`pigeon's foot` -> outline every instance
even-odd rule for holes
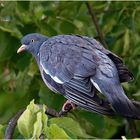
[[[71,100],[67,100],[64,104],[61,111],[59,112],[59,116],[62,116],[69,112],[71,110],[76,108],[77,107],[74,103],[73,104]]]

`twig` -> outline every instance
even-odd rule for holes
[[[88,11],[91,16],[92,20],[96,27],[97,32],[104,47],[107,48],[108,48],[108,47],[105,41],[104,36],[102,32],[98,23],[98,21],[93,9],[93,8],[87,0],[86,2],[85,2],[88,9]]]
[[[57,112],[55,112],[57,111],[51,108],[48,108],[47,106],[45,113],[50,116],[53,117],[59,117],[59,113]]]
[[[131,100],[134,105],[140,108],[140,102],[139,101]]]
[[[58,114],[60,113],[56,112],[57,111],[52,108],[47,107],[45,111],[45,115],[46,114],[52,117],[58,117],[60,115]],[[43,106],[42,104],[41,104],[37,104],[39,108],[41,108],[42,110]]]
[[[138,136],[136,127],[135,122],[134,120],[127,118],[128,124],[129,122],[130,132],[133,138],[137,138]]]
[[[11,139],[13,135],[17,122],[19,118],[24,111],[26,109],[23,109],[21,110],[10,120],[6,129],[5,135],[4,139]]]
[[[99,36],[102,43],[105,48],[109,48],[108,47],[105,41],[104,36],[102,32],[98,23],[98,21],[96,17],[96,15],[94,11],[92,6],[91,5],[88,1],[86,1],[86,5],[88,9],[90,15],[91,15],[93,23],[94,23],[97,31],[98,35]],[[134,120],[126,118],[129,124],[130,129],[132,137],[137,137],[137,132],[135,122]],[[140,103],[136,101],[132,100],[132,101],[135,105],[140,106]]]

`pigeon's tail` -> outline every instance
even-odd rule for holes
[[[105,94],[108,99],[108,100],[116,112],[117,113],[125,117],[135,119],[140,119],[140,110],[138,110],[134,104],[129,100],[125,94],[123,89],[120,83],[116,82],[104,82],[101,80],[95,80],[96,83],[100,89],[100,91],[104,94]]]

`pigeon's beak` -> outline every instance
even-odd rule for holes
[[[17,51],[17,53],[19,53],[26,50],[27,46],[23,44]]]

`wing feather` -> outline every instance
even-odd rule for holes
[[[73,79],[69,81],[70,82],[64,84],[65,93],[65,97],[69,99],[71,99],[71,101],[80,106],[90,111],[93,111],[99,113],[108,115],[112,115],[114,114],[113,111],[108,103],[109,102],[106,102],[102,99],[99,98],[96,93],[96,90],[92,84],[88,79],[84,79],[84,77],[82,81],[81,78],[78,82],[77,79]]]
[[[81,93],[75,89],[67,86],[66,88],[65,86],[65,93],[66,91],[65,97],[69,99],[74,103],[81,107],[86,109],[90,111],[94,111],[94,112],[106,115],[113,115],[114,113],[110,106],[107,104],[105,105],[100,105],[101,101],[102,100],[98,98],[100,97],[96,96],[92,97],[92,98],[86,94]],[[105,104],[105,102],[103,103]]]
[[[130,81],[134,79],[134,77],[132,73],[127,67],[128,66],[125,66],[121,58],[119,57],[115,54],[104,48],[102,44],[97,41],[93,38],[88,37],[84,36],[76,35],[80,38],[81,38],[89,43],[90,44],[86,46],[90,48],[89,49],[93,51],[93,49],[97,49],[101,51],[109,57],[114,63],[115,64],[118,71],[119,79],[120,77],[120,82],[126,82]]]
[[[89,51],[84,48],[80,47],[78,48],[76,47],[77,43],[76,42],[72,44],[66,44],[67,40],[66,38],[60,38],[60,40],[61,41],[57,42],[57,39],[52,39],[45,41],[47,42],[42,44],[44,45],[40,47],[40,63],[43,69],[46,73],[50,75],[53,80],[60,83],[64,83],[70,80],[75,76],[73,75],[77,75],[85,77],[89,77],[89,76],[94,74],[96,69],[96,59],[93,59],[92,53]],[[52,46],[50,45],[52,42]],[[80,42],[78,39],[79,43],[80,43],[81,39]],[[88,53],[88,55],[85,54]]]

